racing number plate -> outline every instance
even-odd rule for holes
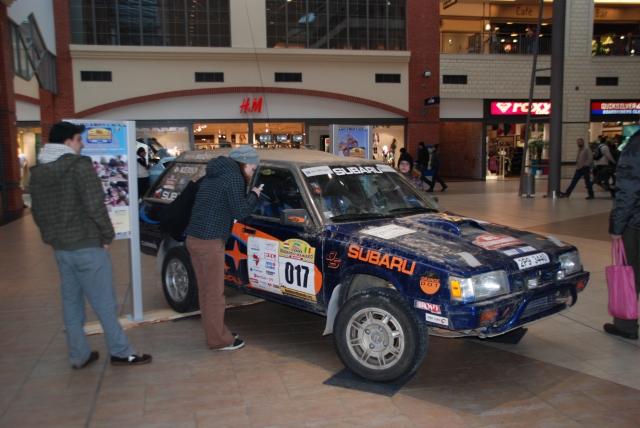
[[[527,269],[536,266],[548,263],[550,262],[549,257],[544,253],[540,253],[513,259],[517,263],[520,270]]]

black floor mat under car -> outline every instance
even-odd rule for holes
[[[326,385],[344,388],[354,390],[382,395],[390,397],[394,395],[411,380],[417,375],[417,371],[408,376],[395,382],[385,383],[374,382],[361,378],[345,368],[322,383]]]

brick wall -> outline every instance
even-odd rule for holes
[[[22,193],[20,186],[20,171],[17,152],[16,103],[13,82],[14,78],[7,11],[7,7],[4,3],[0,3],[0,124],[4,174],[5,182],[7,186],[7,208],[8,212],[21,210],[23,206]],[[0,215],[4,213],[3,203],[0,203]]]
[[[483,159],[482,158],[482,122],[442,122],[440,125],[440,151],[442,155],[442,164],[440,172],[442,176],[480,179],[482,178]]]
[[[425,116],[421,115],[425,98],[440,96],[439,9],[439,0],[408,0],[406,13],[407,27],[408,48],[411,52],[411,58],[409,64],[409,110],[407,132],[407,150],[413,154],[417,154],[417,146],[420,141],[431,144],[440,142],[439,119],[439,109],[437,105],[428,108]],[[425,71],[431,71],[431,78],[422,77]]]

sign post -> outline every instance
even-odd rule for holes
[[[136,167],[136,129],[134,121],[119,121],[81,120],[69,119],[68,122],[80,125],[84,125],[86,129],[82,136],[84,147],[80,153],[92,159],[94,167],[102,183],[108,213],[116,234],[115,239],[129,239],[130,245],[130,258],[133,304],[133,315],[127,316],[137,322],[147,321],[143,314],[141,273],[140,240],[138,217],[138,195]]]

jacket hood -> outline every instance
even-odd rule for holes
[[[54,162],[58,160],[62,156],[66,154],[71,154],[76,155],[75,151],[69,147],[63,144],[51,143],[45,145],[43,149],[38,156],[38,161],[43,164]]]
[[[434,213],[373,222],[332,225],[331,229],[358,246],[398,255],[402,257],[446,269],[452,272],[469,273],[470,268],[478,273],[492,270],[503,269],[509,272],[518,271],[518,265],[512,258],[543,252],[548,254],[552,263],[558,259],[551,254],[568,251],[572,247],[553,238],[473,219],[442,213]],[[376,229],[382,226],[390,226],[399,232],[400,236],[375,236]]]
[[[38,176],[39,182],[46,184],[47,183],[56,183],[60,181],[62,177],[68,174],[68,170],[79,160],[84,157],[73,152],[60,155],[53,161],[41,163],[31,168],[32,174],[36,174]]]
[[[206,175],[208,178],[212,178],[234,173],[242,173],[237,163],[233,160],[225,156],[221,156],[211,159],[208,163],[206,169]]]

